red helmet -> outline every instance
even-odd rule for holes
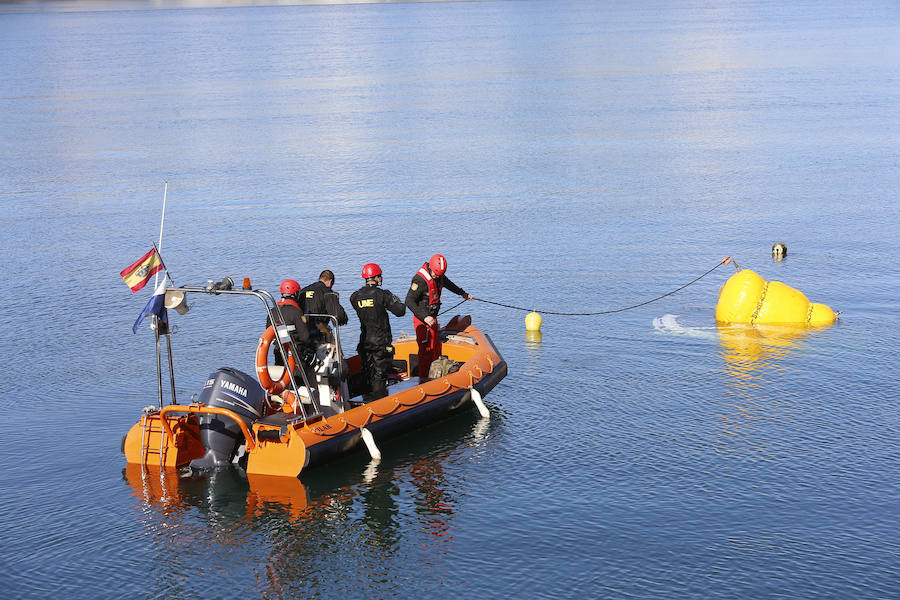
[[[437,276],[441,276],[446,272],[447,266],[447,262],[444,256],[440,254],[434,254],[429,261],[429,267],[433,274]]]
[[[368,263],[363,266],[361,275],[363,279],[367,279],[375,277],[375,276],[382,275],[382,271],[378,264],[374,263]]]
[[[290,279],[284,279],[280,285],[280,292],[282,296],[286,296],[298,293],[301,289],[299,284],[296,280]]]

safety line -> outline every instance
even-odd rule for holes
[[[688,283],[681,286],[667,293],[641,303],[626,307],[612,310],[593,312],[579,313],[547,311],[501,303],[479,298],[473,298],[473,300],[506,308],[530,312],[534,311],[542,314],[564,316],[593,316],[611,314],[630,310],[641,307],[676,293],[695,283],[708,275],[721,266],[732,262],[731,257],[726,257],[709,270]],[[466,300],[464,300],[448,310],[451,310]],[[735,262],[735,268],[739,268]]]
[[[467,301],[467,299],[463,299],[463,300],[459,302],[452,307],[440,312],[439,315],[442,315],[447,312],[454,310],[454,309],[462,304]]]

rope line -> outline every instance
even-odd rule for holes
[[[622,308],[604,311],[576,313],[572,312],[565,312],[545,311],[496,302],[480,298],[473,298],[474,300],[502,307],[529,312],[534,311],[542,314],[562,316],[592,316],[612,314],[634,309],[651,303],[676,293],[695,283],[708,275],[721,266],[732,262],[731,257],[726,257],[719,262],[715,266],[691,281],[667,293],[649,300],[630,306]],[[461,302],[448,310],[451,310],[463,302]]]
[[[454,309],[462,304],[468,300],[464,299],[463,300],[454,305],[454,306],[440,312],[439,315],[442,315],[447,312],[454,310]]]

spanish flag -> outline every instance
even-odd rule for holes
[[[130,288],[133,293],[142,289],[153,275],[165,268],[156,248],[154,248],[131,265],[122,270],[120,273],[124,281]]]

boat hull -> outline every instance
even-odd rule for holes
[[[470,389],[458,389],[392,416],[373,422],[366,426],[376,440],[388,439],[418,429],[447,417],[453,413],[471,406],[472,397]],[[313,444],[308,449],[305,468],[311,468],[335,459],[343,454],[361,449],[364,445],[360,429],[355,429],[334,438]],[[505,362],[500,365],[488,376],[473,386],[483,397],[506,376],[507,367]]]
[[[304,470],[326,463],[346,454],[366,448],[365,435],[371,444],[418,429],[471,405],[473,389],[483,398],[507,375],[507,365],[487,335],[471,325],[461,332],[451,332],[442,350],[459,368],[443,376],[411,387],[395,386],[400,390],[387,396],[327,417],[288,413],[275,413],[244,429],[248,475],[296,477]],[[187,406],[173,405],[164,408],[156,414],[142,417],[143,422],[149,418],[158,422],[157,434],[151,438],[135,425],[123,441],[123,450],[129,463],[167,467],[180,467],[203,455],[203,447],[192,442],[196,437],[191,427],[199,427],[194,414],[214,413],[238,420],[225,409],[196,404]],[[415,338],[408,338],[395,341],[397,356],[408,356],[411,365],[416,349]],[[148,439],[153,445],[170,446],[178,452],[147,452]]]

